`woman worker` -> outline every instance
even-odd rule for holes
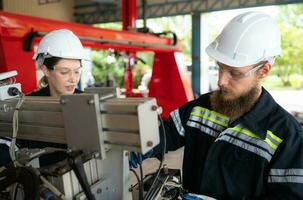
[[[86,60],[84,49],[78,37],[69,30],[65,29],[59,29],[51,32],[44,36],[38,46],[37,50],[34,55],[33,58],[41,69],[43,71],[44,75],[40,81],[40,90],[39,90],[28,95],[31,96],[59,96],[63,94],[69,94],[78,93],[82,92],[75,88],[80,80],[81,68],[83,60]]]
[[[65,29],[59,29],[51,32],[44,36],[38,46],[37,50],[34,55],[33,58],[41,69],[44,75],[40,81],[40,88],[36,91],[29,94],[29,96],[51,96],[56,97],[62,95],[68,95],[76,93],[81,93],[81,91],[76,88],[79,81],[80,80],[81,70],[83,60],[89,60],[85,55],[84,49],[79,39],[72,31]],[[17,142],[21,148],[43,148],[47,147],[64,148],[68,146],[61,144],[25,140],[24,140],[20,140]],[[56,152],[39,158],[40,166],[46,165],[65,159],[65,153],[61,152]]]

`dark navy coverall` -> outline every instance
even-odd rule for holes
[[[234,122],[230,122],[229,118],[213,110],[210,103],[210,93],[202,95],[197,99],[187,103],[170,114],[169,121],[165,122],[167,145],[167,150],[176,150],[184,145],[183,174],[183,185],[189,192],[207,195],[219,199],[303,199],[303,133],[301,125],[286,111],[276,103],[269,93],[262,87],[262,94],[258,101],[251,110]]]

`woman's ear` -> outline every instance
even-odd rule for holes
[[[270,73],[272,65],[268,62],[263,65],[263,66],[259,71],[259,76],[262,80],[264,78]]]
[[[48,68],[44,65],[40,65],[42,66],[40,67],[45,76],[48,77],[50,76],[50,72]]]

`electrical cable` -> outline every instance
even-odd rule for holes
[[[156,173],[154,171],[153,173],[149,173],[145,175],[144,174],[143,182],[147,177],[152,176]],[[135,188],[138,184],[138,182],[136,183],[135,184],[131,186],[131,189]]]
[[[15,150],[16,140],[18,132],[19,118],[19,111],[25,99],[23,94],[18,90],[19,97],[20,97],[15,107],[15,109],[13,115],[13,133],[10,147],[9,151],[12,162],[15,167],[22,166],[17,160],[16,157]],[[36,172],[43,183],[43,185],[47,188],[57,196],[64,200],[66,199],[64,195],[54,186],[43,177],[40,173],[38,169],[35,169]],[[55,151],[53,148],[51,151]],[[6,168],[1,168],[1,170],[4,169]],[[16,191],[13,192],[16,193]]]
[[[19,189],[18,183],[14,183],[16,184],[13,184],[12,189],[12,193],[11,197],[12,195],[12,200],[15,200],[17,197],[17,193],[18,187]]]
[[[4,191],[6,189],[11,186],[13,186],[12,194],[13,200],[15,200],[15,197],[19,195],[17,195],[18,191],[16,183],[17,184],[21,186],[22,186],[22,190],[24,193],[24,200],[38,200],[39,198],[39,186],[40,182],[39,177],[34,168],[28,167],[13,167],[7,169],[0,174],[1,179],[0,180],[0,191]]]
[[[18,166],[22,166],[16,159],[16,155],[15,150],[16,140],[18,131],[19,119],[19,110],[21,107],[23,103],[25,98],[24,99],[24,94],[23,94],[18,90],[19,95],[19,99],[15,107],[15,109],[13,115],[13,132],[11,144],[9,150],[10,156],[14,166],[16,167]]]
[[[0,173],[4,171],[6,168],[7,167],[4,166],[0,167]]]
[[[142,161],[142,154],[140,153],[138,153],[139,163],[140,176],[140,180],[139,180],[141,184],[138,186],[140,186],[139,189],[139,200],[143,200],[144,185],[143,180],[143,176]]]
[[[135,176],[137,180],[138,188],[142,187],[141,186],[141,182],[139,176],[135,170],[131,168],[130,167],[130,171],[133,172],[133,173]],[[133,187],[132,186],[132,188],[133,188]]]
[[[62,193],[53,185],[45,178],[41,175],[39,176],[42,182],[43,182],[43,186],[45,187],[55,194],[55,195],[63,200],[67,200],[67,199],[63,193]]]
[[[40,189],[39,192],[40,196],[40,200],[52,200],[56,199],[56,196],[47,188],[42,185],[40,185]]]
[[[66,154],[67,150],[68,149],[64,149],[52,147],[46,147],[42,149],[40,149],[42,150],[32,155],[31,156],[27,161],[28,162],[29,162],[35,159],[45,155],[51,154],[57,152],[65,152]]]
[[[161,118],[159,114],[158,115],[160,122],[163,133],[163,141],[162,156],[158,169],[156,173],[156,175],[150,188],[144,198],[144,200],[149,200],[152,193],[154,192],[156,183],[158,180],[161,170],[162,166],[163,166],[164,158],[166,150],[166,133],[163,120]]]

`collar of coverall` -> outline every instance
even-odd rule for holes
[[[234,126],[240,123],[242,124],[254,133],[255,133],[264,140],[266,138],[266,134],[268,129],[267,124],[269,120],[271,113],[273,110],[277,105],[277,104],[267,90],[262,87],[262,92],[260,98],[250,111],[238,119],[231,123],[231,126]]]

